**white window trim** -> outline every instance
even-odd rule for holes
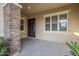
[[[58,32],[59,30],[59,15],[57,15],[58,17],[58,23],[57,21],[58,28]]]
[[[64,11],[58,12],[50,14],[44,15],[44,32],[50,33],[51,31],[51,33],[54,32],[52,33],[56,32],[54,33],[59,32],[65,32],[63,33],[68,32],[68,12],[70,12],[70,10],[66,10]],[[51,24],[51,16],[53,16],[57,15],[58,17],[58,21],[57,22],[59,23],[59,15],[61,15],[62,14],[67,14],[67,31],[59,31],[59,24],[57,26],[57,31],[52,31],[51,28],[52,28],[51,25],[50,25],[50,31],[46,31],[45,28],[45,19],[46,17],[50,17],[50,24]]]

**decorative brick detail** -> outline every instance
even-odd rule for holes
[[[7,3],[5,7],[4,5],[4,33],[5,37],[4,35],[5,40],[9,41],[9,43],[8,43],[10,47],[10,55],[13,55],[20,51],[21,44],[20,41],[20,8],[17,6],[11,3],[8,3],[8,5]]]

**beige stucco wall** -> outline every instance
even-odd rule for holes
[[[36,38],[39,39],[50,41],[59,42],[66,42],[66,41],[78,39],[79,37],[78,37],[73,34],[74,32],[77,33],[78,36],[79,30],[79,7],[78,9],[79,5],[79,4],[71,4],[73,5],[66,6],[59,8],[58,8],[51,10],[43,12],[40,13],[35,15],[36,16],[31,16],[27,18],[30,18],[35,17],[36,19]],[[44,32],[44,15],[53,13],[61,11],[63,11],[64,10],[70,10],[70,12],[68,14],[68,32],[56,32],[48,33]]]
[[[4,36],[4,25],[3,14],[3,4],[0,3],[0,36]]]

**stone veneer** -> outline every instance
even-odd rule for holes
[[[3,9],[4,11],[4,33],[5,37],[4,35],[5,40],[9,45],[10,53],[10,55],[13,55],[20,51],[21,44],[20,41],[20,7],[17,6],[11,3],[9,3],[5,5]],[[7,42],[7,41],[8,41],[9,42]]]

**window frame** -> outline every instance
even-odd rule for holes
[[[45,24],[46,20],[44,20],[44,29],[46,32],[46,28],[45,27],[47,23],[46,22]],[[50,31],[51,31],[51,25],[50,24]],[[47,17],[50,17],[50,21],[51,19],[51,17],[49,16]],[[44,19],[46,18],[45,16]],[[51,20],[50,22],[50,23],[51,24]],[[49,32],[48,30],[47,32]]]
[[[61,13],[63,14],[59,14],[58,18],[59,17],[60,15],[67,14],[67,27],[66,31],[60,31],[60,26],[61,25],[57,24],[59,25],[58,29],[59,27],[59,30],[57,31],[64,32],[68,32],[68,13]],[[58,23],[59,23],[61,23],[59,21],[61,20],[59,19],[58,19]]]
[[[53,16],[57,16],[57,30],[58,32],[58,15],[53,15]],[[51,31],[52,31],[52,15],[51,17]],[[55,31],[53,31],[53,32],[57,32]]]
[[[25,20],[24,19],[26,18],[21,17],[20,20],[21,21],[22,18],[24,24],[21,24],[21,22],[20,22],[20,26],[23,25],[23,29],[22,31],[20,27],[20,30],[21,32],[25,30]]]
[[[44,32],[68,32],[68,14],[70,11],[71,10],[66,10],[64,11],[58,12],[50,14],[44,15]],[[60,18],[59,20],[59,15],[63,15],[61,14],[67,14],[67,27],[66,31],[60,31],[59,28],[60,30],[59,25]],[[58,19],[57,20],[57,31],[52,31],[52,16],[56,16],[56,14]],[[45,23],[46,25],[45,20],[46,17],[50,17],[50,31],[46,31],[45,28]]]

